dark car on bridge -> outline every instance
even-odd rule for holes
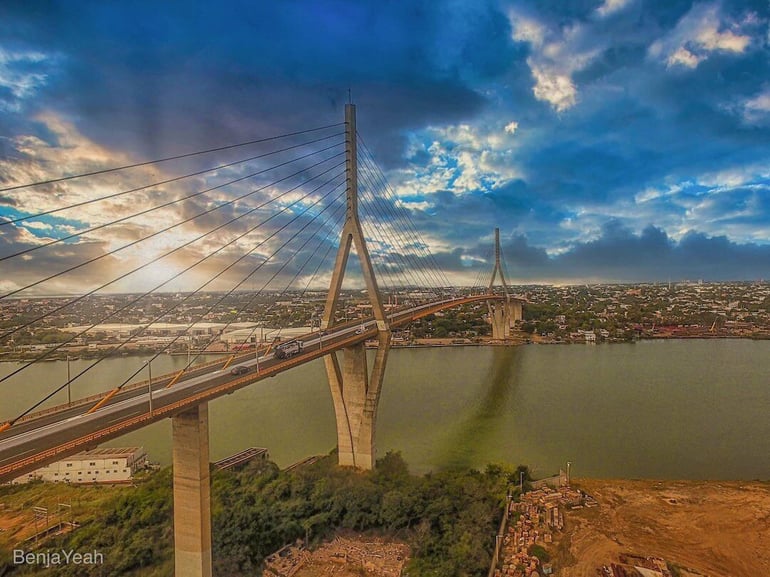
[[[246,373],[250,371],[250,367],[249,367],[245,365],[236,365],[230,369],[230,374],[233,375],[241,375]]]

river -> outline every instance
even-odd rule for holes
[[[389,358],[377,426],[378,455],[390,450],[400,450],[414,473],[450,467],[481,467],[490,462],[528,463],[540,477],[556,471],[569,459],[575,476],[610,478],[770,479],[770,341],[730,340],[671,340],[591,346],[587,345],[394,349]],[[211,458],[218,459],[250,446],[267,447],[273,459],[282,467],[312,454],[327,453],[336,443],[334,416],[322,363],[318,360],[210,403]],[[17,414],[54,385],[66,382],[66,362],[48,362],[35,366],[1,385],[4,389],[0,420]],[[106,389],[143,365],[139,357],[126,357],[104,362],[73,389],[73,398]],[[112,446],[144,445],[153,460],[169,464],[171,453],[170,421],[164,421],[111,442]],[[184,365],[185,357],[163,357],[153,362],[154,376]],[[20,367],[16,363],[0,363],[0,376]],[[85,360],[71,361],[72,375],[88,366]],[[66,402],[64,390],[52,400]]]

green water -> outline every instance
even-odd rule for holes
[[[490,462],[529,463],[540,476],[552,473],[570,459],[577,476],[636,478],[711,478],[770,479],[770,342],[741,340],[689,340],[600,345],[394,349],[390,355],[377,423],[377,448],[380,455],[389,450],[400,450],[414,472],[457,466],[481,467]],[[249,446],[265,446],[282,467],[311,454],[327,453],[336,443],[334,416],[323,367],[319,360],[210,403],[211,457],[216,460]],[[4,383],[6,402],[0,408],[0,419],[12,415],[53,384],[66,381],[66,362],[51,362],[31,369],[29,377]],[[166,421],[117,439],[112,445],[145,445],[154,461],[170,462],[170,421]],[[141,358],[124,358],[110,361],[78,389],[78,397],[105,388],[142,364]],[[182,366],[187,359],[164,357],[153,362],[154,375]],[[7,374],[18,365],[1,364],[0,374]],[[58,402],[66,401],[66,393],[59,393]]]

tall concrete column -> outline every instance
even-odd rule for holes
[[[506,298],[504,302],[488,302],[488,308],[489,316],[492,327],[492,338],[498,340],[509,339],[514,320],[521,320],[521,304],[512,302],[509,295],[507,283],[502,269],[499,228],[495,228],[495,263],[491,279],[489,283],[488,292],[492,294],[493,285],[497,275],[499,274],[504,293]]]
[[[510,337],[511,322],[510,311],[508,303],[502,302],[488,302],[488,308],[492,329],[492,338],[498,340],[503,340]]]
[[[356,122],[355,106],[349,103],[345,107],[346,144],[347,210],[321,324],[322,330],[335,325],[335,312],[351,248],[355,245],[377,328],[377,336],[379,343],[371,376],[368,371],[366,353],[363,343],[344,349],[342,366],[335,352],[325,356],[324,360],[333,401],[337,425],[339,464],[369,470],[374,467],[376,456],[374,441],[376,414],[391,337],[388,319],[380,297],[379,290],[358,214]]]
[[[508,314],[510,321],[511,327],[515,322],[523,320],[523,309],[522,305],[520,301],[511,301],[508,305],[509,309]]]
[[[212,572],[209,455],[208,413],[207,402],[172,417],[173,455],[174,530],[175,564],[175,577],[212,577]]]
[[[381,335],[371,375],[369,375],[365,346],[361,343],[344,349],[341,367],[337,355],[333,353],[324,358],[334,406],[337,428],[339,465],[350,466],[365,470],[373,470],[376,458],[375,432],[377,411],[387,357],[390,347],[390,331]]]

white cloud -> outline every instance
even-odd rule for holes
[[[515,133],[518,128],[518,122],[514,121],[512,121],[505,126],[504,129],[505,132],[512,135],[515,134]]]
[[[621,10],[632,2],[634,0],[604,0],[603,4],[596,10],[597,14],[602,17],[605,17]]]
[[[30,71],[28,67],[40,64],[48,60],[47,56],[38,52],[20,52],[8,51],[0,46],[0,87],[7,88],[14,100],[0,100],[0,110],[16,111],[21,107],[20,101],[32,95],[40,87],[45,84],[47,77],[45,73],[37,71]]]
[[[528,42],[534,47],[538,48],[542,46],[548,32],[545,26],[530,18],[522,14],[519,14],[512,11],[509,15],[509,20],[512,26],[512,38],[517,41],[522,42]]]
[[[429,195],[448,190],[456,194],[463,194],[474,191],[495,189],[516,178],[523,178],[515,162],[515,151],[519,144],[515,135],[519,123],[512,121],[505,125],[499,123],[481,124],[477,126],[462,124],[439,127],[430,127],[419,133],[411,135],[407,158],[422,159],[413,162],[407,167],[394,172],[389,176],[398,195],[407,207],[428,210],[433,206]],[[422,160],[427,155],[428,159]]]
[[[770,87],[766,87],[762,92],[744,102],[742,106],[742,111],[744,119],[747,123],[754,124],[770,118]]]
[[[681,65],[691,69],[696,68],[703,58],[696,56],[685,48],[681,47],[668,57],[666,63],[668,67],[679,65]]]
[[[577,100],[577,90],[569,75],[565,74],[560,74],[546,67],[531,66],[533,75],[536,82],[533,88],[533,93],[537,99],[549,102],[554,109],[558,112],[563,112],[576,104]]]
[[[718,52],[738,54],[744,53],[751,43],[751,37],[746,29],[757,26],[757,21],[755,17],[748,16],[741,22],[730,21],[721,15],[718,4],[695,4],[687,14],[681,18],[674,29],[651,45],[648,51],[650,57],[663,62],[670,68],[681,66],[692,69],[709,57],[711,53]]]
[[[573,79],[573,74],[586,68],[603,50],[602,45],[583,24],[576,23],[556,29],[550,29],[527,16],[512,10],[508,15],[512,28],[512,38],[517,41],[530,43],[532,54],[526,59],[534,80],[533,95],[539,100],[549,103],[554,110],[561,113],[575,106],[578,101],[578,90]]]
[[[35,221],[31,221],[29,222],[25,222],[24,226],[29,229],[49,231],[53,229],[52,225],[46,223]]]

